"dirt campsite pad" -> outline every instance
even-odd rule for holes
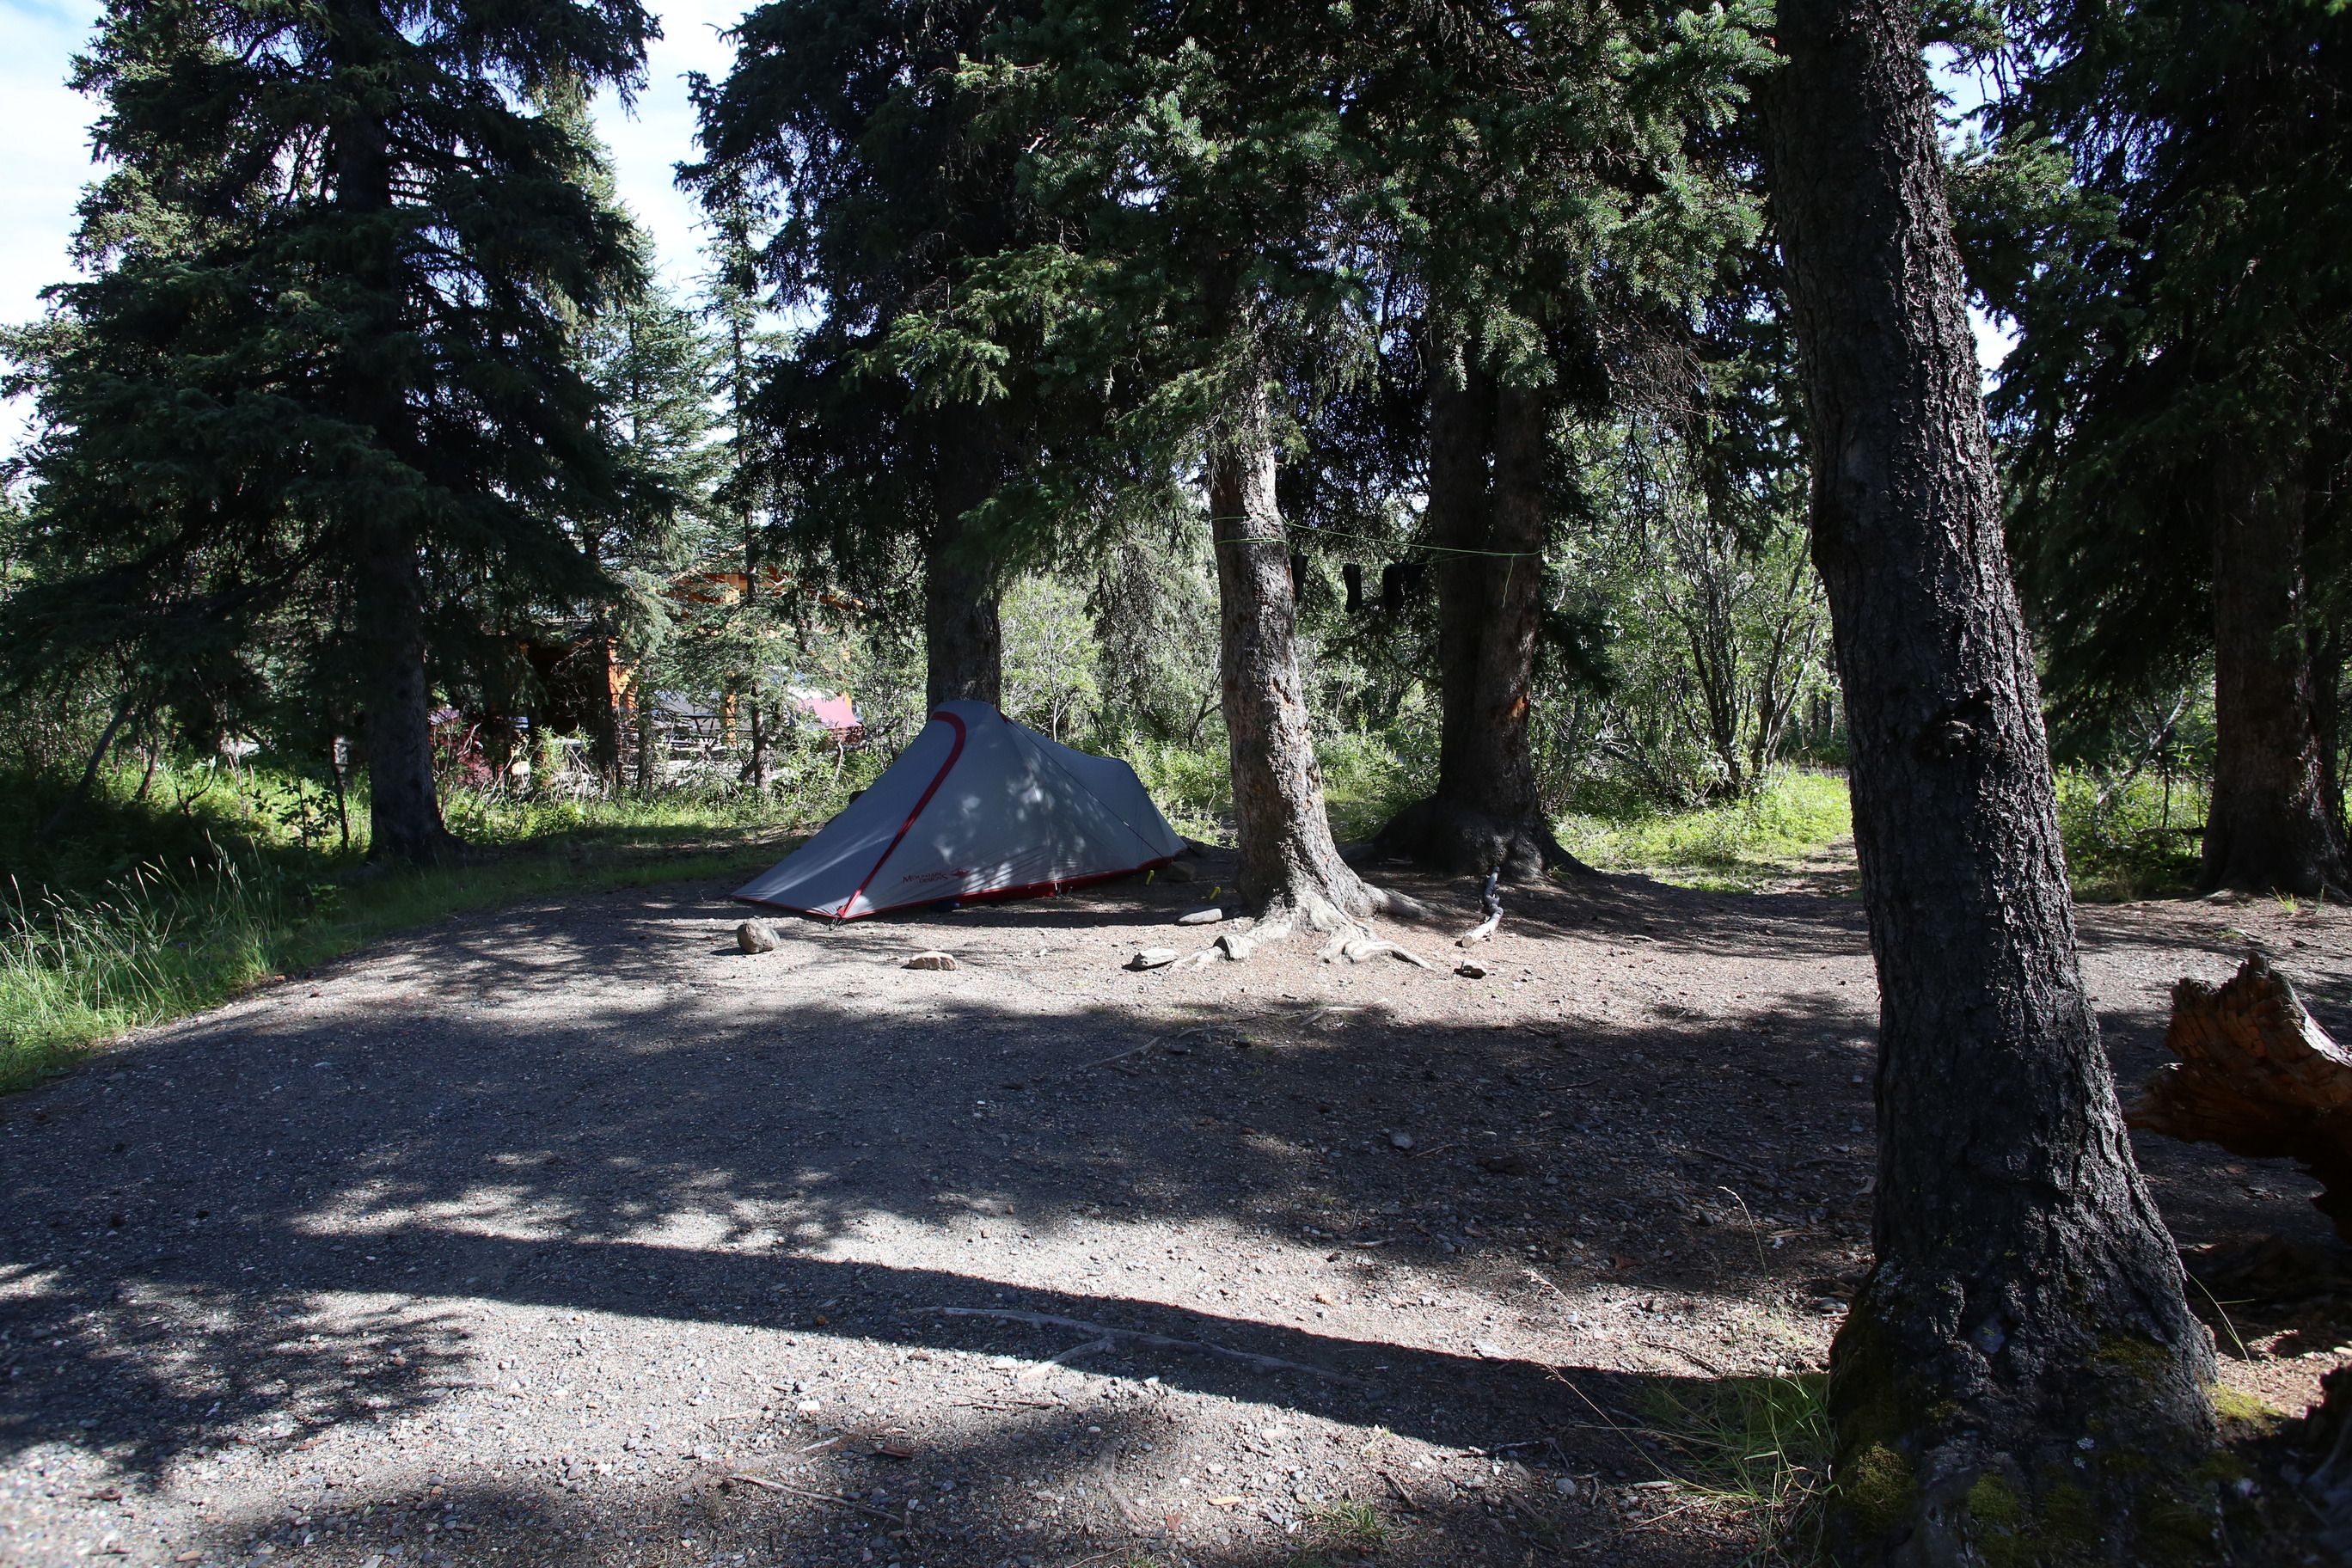
[[[1382,931],[1436,964],[1318,963],[1304,941],[1198,968],[1123,969],[1140,947],[1200,948],[1218,929],[1174,925],[1232,869],[1211,858],[1192,885],[1125,883],[1055,900],[832,926],[784,918],[776,952],[740,953],[724,886],[669,886],[447,922],[199,1018],[146,1032],[71,1077],[0,1104],[0,1553],[17,1563],[793,1565],[1444,1563],[1737,1562],[1758,1521],[1657,1433],[1819,1365],[1866,1253],[1874,994],[1858,904],[1815,890],[1714,896],[1633,879],[1509,894],[1503,931],[1456,973],[1475,889],[1393,875],[1444,917]],[[2178,903],[2085,911],[2084,957],[2121,1079],[2136,1086],[2156,1064],[2170,981],[2226,976],[2254,941],[2337,1027],[2352,997],[2352,919],[2334,910]],[[2292,1170],[2143,1138],[2140,1151],[2182,1243],[2336,1247]],[[2326,1300],[2228,1320],[2225,1366],[2234,1385],[2295,1412],[2351,1334]]]

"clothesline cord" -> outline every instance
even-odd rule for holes
[[[1471,549],[1417,542],[1400,544],[1372,537],[1323,527],[1286,521],[1282,525],[1286,531],[1297,530],[1334,538],[1351,540],[1410,551],[1512,560],[1524,559],[1540,559],[1542,552],[1504,552]],[[1238,520],[1213,518],[1209,519],[1213,526],[1219,521]],[[1226,541],[1223,542],[1244,542],[1244,541]]]

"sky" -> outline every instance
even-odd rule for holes
[[[25,321],[38,316],[40,289],[72,275],[67,254],[79,190],[91,176],[88,132],[95,105],[64,86],[73,55],[84,45],[100,12],[95,0],[0,0],[0,104],[12,105],[0,177],[0,321]],[[598,128],[613,151],[620,195],[655,239],[665,281],[676,289],[688,286],[698,271],[697,209],[673,184],[674,165],[694,155],[692,112],[684,79],[690,70],[723,76],[730,54],[718,33],[739,19],[745,0],[686,0],[658,10],[664,37],[650,47],[648,84],[631,112],[607,98],[597,105]],[[14,449],[24,429],[24,409],[0,404],[0,453]],[[1979,359],[1996,365],[2008,342],[1996,329],[1978,319]]]
[[[9,104],[5,163],[0,163],[0,321],[20,322],[40,314],[39,290],[73,274],[68,252],[79,191],[92,175],[88,133],[96,105],[66,87],[73,55],[84,46],[102,10],[93,0],[0,0],[0,104]],[[650,47],[647,85],[631,112],[606,97],[596,105],[600,132],[613,151],[620,195],[656,239],[665,282],[688,287],[698,272],[697,208],[673,184],[674,165],[694,156],[693,116],[684,77],[691,70],[723,76],[730,54],[717,34],[740,17],[744,0],[689,0],[659,9],[664,37]],[[24,429],[24,410],[0,405],[0,453],[15,448]]]

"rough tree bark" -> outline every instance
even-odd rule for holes
[[[746,769],[746,780],[755,794],[765,795],[771,784],[768,739],[764,724],[764,698],[762,672],[755,668],[746,673],[750,716],[750,753]],[[759,573],[760,567],[753,515],[747,506],[740,520],[744,544],[746,618],[750,622],[755,639],[758,636]]]
[[[2202,880],[2206,888],[2315,896],[2352,887],[2330,806],[2321,745],[2316,674],[2305,620],[2305,489],[2299,484],[2246,476],[2237,464],[2225,464],[2214,538],[2216,772],[2203,847]]]
[[[1539,392],[1497,385],[1485,372],[1471,368],[1457,385],[1447,369],[1432,379],[1428,517],[1431,542],[1442,547],[1436,566],[1442,711],[1439,780],[1433,795],[1402,811],[1378,836],[1381,847],[1454,876],[1497,871],[1514,882],[1538,879],[1550,868],[1595,874],[1559,845],[1540,806],[1528,731],[1540,615],[1549,406]]]
[[[962,699],[999,704],[1002,693],[1002,637],[997,585],[992,566],[973,550],[970,513],[993,495],[1001,478],[1002,450],[995,416],[979,409],[953,406],[943,410],[935,448],[937,467],[933,484],[936,516],[927,541],[925,569],[925,616],[928,704]]]
[[[1228,731],[1240,862],[1238,889],[1259,911],[1253,938],[1272,941],[1304,925],[1341,938],[1360,931],[1362,921],[1387,903],[1343,862],[1331,835],[1296,653],[1296,610],[1286,538],[1276,499],[1276,458],[1265,391],[1254,384],[1209,465],[1208,484],[1221,616],[1221,698]]]
[[[359,564],[358,624],[362,644],[368,649],[372,683],[365,716],[370,793],[371,858],[430,863],[444,859],[459,849],[459,841],[446,830],[438,805],[431,750],[430,694],[425,672],[422,588],[415,542],[395,523],[368,529]]]
[[[1837,1435],[1832,1546],[1848,1563],[2136,1562],[2210,1549],[2210,1494],[2190,1478],[2212,1443],[2210,1339],[2186,1309],[2179,1258],[2134,1164],[2080,974],[2032,660],[2011,582],[1961,272],[1948,222],[1916,0],[1783,0],[1776,23],[1784,65],[1768,89],[1769,171],[1811,415],[1812,552],[1826,585],[1850,725],[1855,835],[1881,995],[1875,1266],[1834,1343],[1828,1398]]]

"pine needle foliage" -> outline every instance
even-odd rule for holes
[[[84,198],[77,252],[87,277],[51,289],[49,318],[10,343],[20,383],[37,394],[33,584],[9,600],[0,654],[16,683],[103,658],[118,662],[129,705],[170,708],[200,738],[242,721],[365,710],[379,815],[404,800],[406,816],[379,822],[378,842],[412,855],[437,851],[425,741],[427,618],[454,614],[478,626],[514,608],[593,599],[607,584],[574,536],[583,520],[660,510],[667,499],[617,450],[575,352],[577,324],[628,297],[644,280],[627,220],[597,196],[596,153],[576,105],[588,89],[635,85],[654,24],[633,0],[114,0],[73,83],[104,100],[93,142],[112,170]]]

